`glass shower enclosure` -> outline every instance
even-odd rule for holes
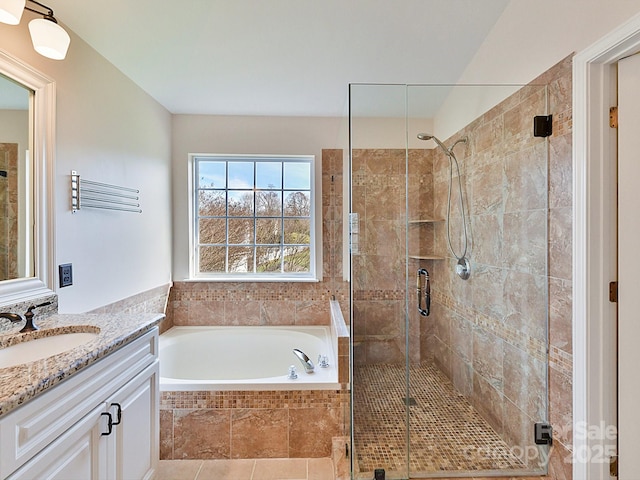
[[[372,479],[384,472],[386,479],[535,475],[545,472],[549,448],[547,356],[548,316],[547,228],[548,208],[548,140],[533,128],[536,115],[545,121],[548,100],[545,86],[455,86],[355,84],[350,86],[350,220],[352,379],[351,390],[352,478]]]

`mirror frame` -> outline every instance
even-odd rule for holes
[[[30,127],[32,172],[32,200],[33,250],[34,276],[0,281],[0,305],[13,304],[56,293],[53,289],[55,284],[54,267],[54,248],[55,234],[53,230],[54,220],[54,193],[55,119],[56,115],[55,94],[55,82],[46,76],[0,49],[0,72],[34,92],[30,99]]]

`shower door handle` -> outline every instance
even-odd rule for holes
[[[427,270],[423,268],[417,269],[417,287],[418,309],[419,313],[423,316],[428,316],[430,313],[430,285],[429,274]],[[422,309],[423,288],[421,280],[422,275],[425,279],[424,290],[424,299],[425,305]]]

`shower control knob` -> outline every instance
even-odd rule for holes
[[[287,379],[294,380],[298,378],[296,368],[294,365],[290,365],[289,367]]]

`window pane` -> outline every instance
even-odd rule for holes
[[[254,252],[253,247],[232,247],[228,247],[229,263],[229,273],[244,272],[253,272],[253,256]]]
[[[284,244],[310,244],[310,220],[298,219],[293,220],[291,219],[284,219]]]
[[[218,162],[200,161],[198,164],[198,188],[226,188],[226,162]]]
[[[254,162],[229,162],[228,164],[229,180],[228,178],[229,183],[228,188],[249,189],[253,189],[254,185]]]
[[[197,255],[199,272],[213,276],[219,274],[240,277],[244,274],[267,273],[295,273],[316,271],[310,249],[313,242],[311,237],[313,217],[311,199],[313,189],[311,163],[306,156],[286,158],[266,157],[228,157],[203,154],[194,158],[196,162],[194,183],[195,195],[192,199],[195,203],[196,217],[192,227],[195,231],[192,236],[197,241],[190,250]]]
[[[310,192],[297,191],[299,192],[292,192],[287,194],[284,204],[284,216],[310,216]]]
[[[256,193],[256,216],[275,216],[280,217],[282,214],[282,207],[281,203],[282,199],[282,192],[270,191],[260,191]]]
[[[225,191],[213,190],[204,190],[198,192],[198,216],[226,216],[226,210]]]
[[[258,162],[256,165],[256,187],[260,189],[282,189],[282,162]]]
[[[254,240],[254,219],[230,219],[228,221],[228,244],[253,244]]]
[[[253,192],[239,191],[228,191],[228,216],[253,216]]]
[[[217,247],[201,246],[199,249],[199,272],[225,272],[225,267],[226,247]]]
[[[256,219],[256,244],[281,244],[282,220],[278,219]]]
[[[257,257],[256,268],[257,272],[281,272],[281,252],[280,247],[256,247],[256,253]]]
[[[310,163],[296,162],[284,163],[284,189],[310,189]]]
[[[199,220],[199,244],[226,244],[226,221],[224,218],[220,219],[210,219],[204,218]]]
[[[310,247],[285,247],[284,268],[284,272],[310,272]]]

